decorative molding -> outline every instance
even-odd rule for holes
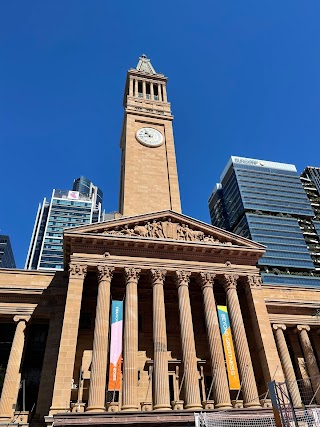
[[[211,235],[203,233],[203,231],[190,228],[188,224],[182,223],[172,222],[170,218],[165,221],[158,221],[154,220],[134,225],[132,229],[128,225],[124,225],[121,229],[116,228],[112,229],[105,229],[101,234],[114,235],[121,235],[135,237],[140,237],[156,239],[170,239],[188,242],[194,242],[222,244],[229,246],[233,246],[230,241],[223,242]]]
[[[152,283],[152,286],[157,285],[163,285],[167,271],[164,269],[151,269],[149,274],[150,274],[151,279]]]
[[[29,315],[15,315],[13,319],[15,323],[21,322],[22,321],[26,323],[30,320],[31,316]]]
[[[231,289],[236,289],[237,285],[237,281],[239,278],[239,276],[237,275],[231,275],[225,274],[221,276],[221,282],[225,289],[227,291]]]
[[[202,288],[208,287],[213,288],[213,285],[216,274],[212,272],[199,272],[197,276],[197,281]]]
[[[124,271],[126,282],[127,283],[131,281],[138,281],[140,276],[141,270],[140,268],[129,267],[125,267],[124,270]]]
[[[97,270],[98,268],[98,278],[99,282],[104,281],[102,280],[107,280],[111,281],[113,276],[113,273],[115,269],[115,267],[103,265],[98,265]]]
[[[69,273],[71,278],[71,276],[79,278],[83,278],[86,276],[87,272],[87,265],[71,263],[69,265]]]
[[[310,326],[308,325],[297,325],[296,329],[300,332],[304,330],[308,332],[309,330],[310,332]]]
[[[246,286],[252,289],[262,289],[262,281],[260,277],[258,276],[251,276],[249,275],[245,277],[245,282]]]
[[[274,324],[273,323],[272,328],[275,330],[279,329],[286,330],[286,328],[287,328],[285,324]]]
[[[174,279],[177,287],[184,286],[189,286],[191,271],[177,270],[174,273]]]

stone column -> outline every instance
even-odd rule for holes
[[[240,306],[236,287],[239,276],[233,275],[223,275],[222,280],[226,293],[226,295],[228,310],[230,316],[231,328],[235,343],[238,364],[241,380],[244,403],[244,407],[260,407],[257,388],[247,339]]]
[[[129,96],[133,96],[133,80],[131,77],[129,80]]]
[[[156,269],[152,269],[150,272],[153,290],[153,331],[154,353],[153,385],[154,393],[153,410],[167,410],[171,409],[170,401],[169,388],[168,366],[167,347],[166,321],[165,314],[164,289],[163,289],[166,270]]]
[[[162,94],[161,89],[162,85],[160,84],[158,84],[158,100],[161,101],[162,101]]]
[[[185,403],[185,409],[194,410],[202,409],[200,396],[199,381],[199,373],[197,369],[197,361],[194,336],[192,316],[189,293],[189,288],[190,272],[177,270],[179,271],[175,271],[175,279],[178,290],[179,310],[180,317],[181,341],[184,371]]]
[[[65,306],[63,325],[61,335],[58,360],[57,364],[52,403],[50,410],[50,416],[56,413],[67,412],[70,408],[70,403],[71,385],[73,377],[74,365],[78,333],[80,313],[84,280],[87,272],[87,266],[85,265],[71,263],[69,269],[69,280],[67,296]]]
[[[134,96],[137,97],[138,97],[138,81],[136,78],[134,81]]]
[[[97,301],[95,323],[92,358],[90,380],[89,398],[87,411],[101,412],[105,411],[106,380],[107,370],[108,339],[110,310],[110,289],[114,268],[115,267],[102,266],[98,266],[98,273],[99,283]]]
[[[25,331],[27,322],[30,320],[30,316],[24,316],[16,315],[13,320],[16,324],[16,328],[5,375],[0,404],[0,421],[10,421],[13,417],[18,396],[20,380],[21,380],[21,373],[20,371],[25,342]]]
[[[166,84],[162,85],[163,93],[163,101],[166,102],[167,102],[167,96],[166,85],[164,85]]]
[[[273,324],[273,328],[275,332],[275,336],[279,354],[282,366],[284,372],[288,387],[292,400],[294,407],[301,407],[301,399],[299,389],[296,380],[295,374],[290,355],[288,349],[284,334],[284,330],[286,330],[286,325],[282,324]]]
[[[151,100],[155,101],[154,100],[154,87],[152,81],[150,84],[150,94]]]
[[[137,286],[141,270],[137,268],[125,268],[126,290],[125,302],[124,331],[123,365],[123,386],[122,407],[122,411],[138,411],[138,327],[138,297]]]
[[[297,325],[297,330],[299,334],[302,348],[308,371],[313,389],[314,392],[318,391],[315,398],[317,404],[320,404],[320,374],[315,355],[314,354],[312,346],[307,332],[311,330],[309,325]]]
[[[221,339],[215,300],[213,292],[213,284],[216,274],[208,272],[201,272],[198,276],[198,281],[202,289],[203,297],[204,309],[208,339],[210,351],[212,376],[213,380],[213,390],[214,394],[215,408],[223,408],[232,407],[230,399],[230,395],[223,350]]]

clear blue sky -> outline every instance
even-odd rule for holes
[[[175,116],[174,127],[183,212],[193,217],[209,222],[207,199],[229,157],[236,155],[296,164],[299,171],[308,165],[320,166],[320,54],[320,4],[319,0],[247,0],[209,1],[179,0],[150,1],[62,0],[2,0],[0,4],[0,98],[1,186],[0,225],[1,233],[10,235],[18,268],[24,266],[38,203],[45,197],[50,197],[53,188],[69,189],[77,176],[85,175],[103,190],[105,211],[117,210],[118,204],[120,161],[119,142],[123,116],[122,101],[127,68],[136,66],[140,54],[145,53],[150,57],[155,69],[169,76],[168,95]]]

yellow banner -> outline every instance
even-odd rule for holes
[[[237,364],[235,354],[232,337],[229,318],[227,308],[226,306],[217,306],[220,327],[225,355],[226,360],[229,383],[229,388],[232,390],[240,390],[240,382]]]

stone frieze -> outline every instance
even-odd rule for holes
[[[110,235],[120,235],[136,237],[143,237],[157,239],[171,239],[192,242],[196,242],[222,244],[231,246],[233,244],[228,241],[223,241],[223,242],[211,235],[206,234],[202,231],[193,229],[186,224],[182,224],[170,221],[154,221],[152,222],[147,222],[140,225],[136,225],[131,228],[127,225],[113,229],[107,229],[101,234]]]

